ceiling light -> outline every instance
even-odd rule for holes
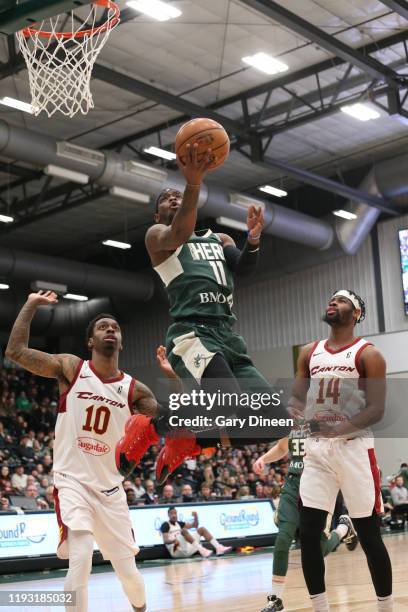
[[[171,5],[160,0],[131,0],[127,2],[127,6],[128,6],[159,21],[166,21],[178,17],[182,14],[180,10]]]
[[[67,292],[67,285],[62,284],[54,282],[44,281],[39,280],[35,280],[30,283],[31,289],[37,292],[41,290],[46,291],[53,291],[58,294],[63,295]]]
[[[1,214],[0,215],[0,222],[6,223],[10,223],[14,221],[14,219],[13,217]]]
[[[0,103],[2,104],[30,114],[34,114],[34,113],[36,109],[31,104],[21,101],[20,100],[8,97],[4,97],[0,99]]]
[[[63,298],[66,299],[77,301],[88,301],[88,297],[83,295],[80,295],[68,293],[64,295]]]
[[[353,213],[342,209],[340,209],[332,211],[334,215],[342,218],[348,220],[353,220],[357,218],[357,215]]]
[[[254,55],[243,57],[242,61],[247,64],[267,74],[271,75],[284,72],[289,69],[288,65],[282,62],[263,52],[260,52]]]
[[[89,181],[89,176],[85,174],[74,171],[68,170],[68,169],[53,165],[49,165],[44,168],[44,174],[48,175],[69,180],[81,184],[87,184]]]
[[[265,208],[265,203],[258,199],[251,196],[246,196],[240,193],[230,193],[230,201],[231,205],[236,206],[242,208],[248,209],[250,206],[261,207],[264,212]]]
[[[113,186],[109,191],[112,196],[123,198],[140,202],[146,204],[150,202],[150,196],[147,194],[145,194],[115,186]]]
[[[379,118],[381,114],[377,111],[364,104],[357,103],[352,105],[346,105],[341,107],[341,111],[361,121],[367,121]]]
[[[247,231],[248,230],[247,223],[225,217],[221,216],[221,217],[216,218],[216,222],[220,225],[243,231]]]
[[[131,248],[131,244],[114,240],[109,239],[104,241],[103,240],[102,244],[116,248],[123,249],[123,250]]]
[[[151,146],[147,148],[144,148],[144,152],[148,153],[149,154],[154,155],[167,160],[172,160],[176,159],[176,154],[172,152],[153,146]]]
[[[260,187],[259,186],[259,190],[274,196],[279,197],[283,197],[288,195],[286,191],[281,189],[279,189],[270,185],[265,185]]]
[[[10,286],[8,284],[4,283],[0,283],[0,290],[6,290],[10,288]]]

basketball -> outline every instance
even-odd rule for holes
[[[221,124],[209,118],[196,118],[184,124],[177,133],[175,141],[175,151],[178,158],[184,163],[185,159],[186,145],[198,143],[198,161],[201,161],[208,148],[212,149],[212,161],[209,170],[214,170],[222,165],[228,157],[230,146],[230,141],[227,133]]]

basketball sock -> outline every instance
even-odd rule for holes
[[[348,532],[348,528],[347,525],[343,524],[339,524],[334,531],[337,533],[341,540],[345,537]]]
[[[92,565],[93,543],[93,536],[91,532],[87,531],[74,531],[69,529],[68,534],[69,568],[64,583],[64,591],[71,591],[75,593],[75,606],[66,607],[66,612],[87,612],[88,608],[88,581]]]
[[[313,608],[314,612],[329,612],[329,605],[328,601],[327,594],[326,592],[316,595],[312,595],[311,597],[311,601]]]
[[[281,599],[282,597],[284,586],[284,582],[277,582],[276,579],[272,578],[272,589],[271,593],[277,597]]]
[[[117,560],[111,560],[112,566],[122,585],[124,591],[133,608],[139,612],[145,609],[146,601],[144,581],[143,578],[136,565],[134,555]]]
[[[378,597],[378,602],[377,604],[378,608],[378,612],[391,612],[394,608],[393,603],[393,596],[391,595],[387,597]]]

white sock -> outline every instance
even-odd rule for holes
[[[326,592],[316,595],[314,595],[310,597],[314,612],[329,612],[329,605]]]
[[[339,524],[334,531],[337,533],[341,540],[342,539],[346,536],[347,532],[348,534],[348,529],[347,525],[343,524]]]
[[[210,544],[216,549],[221,547],[220,543],[214,538],[213,538],[210,540]]]
[[[111,560],[111,564],[121,583],[124,591],[129,601],[136,610],[140,610],[144,609],[146,601],[144,581],[143,578],[136,565],[134,555],[117,560]]]
[[[392,593],[390,596],[384,597],[378,597],[378,612],[392,612],[393,608],[393,598]]]
[[[284,582],[280,582],[274,581],[272,578],[272,594],[279,598],[283,598],[282,597],[284,586]]]
[[[66,612],[87,612],[88,608],[88,581],[92,566],[93,542],[93,536],[91,532],[87,531],[74,531],[69,528],[68,534],[69,568],[64,583],[64,591],[71,591],[75,592],[75,606],[66,607]]]

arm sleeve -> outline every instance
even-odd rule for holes
[[[170,531],[170,527],[168,522],[164,522],[161,526],[160,529],[161,533],[168,533]]]
[[[257,267],[259,258],[259,246],[253,245],[246,241],[245,245],[242,251],[241,251],[236,247],[232,245],[228,245],[224,247],[224,251],[226,262],[230,270],[237,276],[248,276],[254,273]]]
[[[182,529],[185,527],[186,523],[182,521],[178,521],[179,524]]]

